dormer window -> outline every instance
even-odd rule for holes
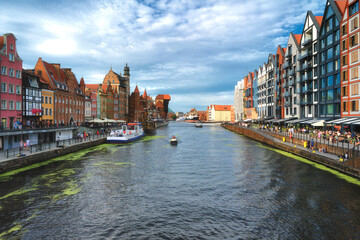
[[[14,45],[12,44],[10,44],[10,50],[14,50]]]

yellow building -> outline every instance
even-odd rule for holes
[[[54,123],[54,91],[46,89],[42,89],[41,94],[42,92],[42,115],[41,120],[48,121],[52,124]]]
[[[226,121],[227,122],[231,122],[232,120],[233,109],[232,105],[211,105],[209,109],[209,121],[222,122]]]

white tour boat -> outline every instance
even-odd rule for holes
[[[139,139],[145,135],[144,131],[140,123],[130,123],[122,126],[122,129],[116,130],[111,132],[109,137],[107,137],[107,142],[110,143],[126,143],[138,140]]]

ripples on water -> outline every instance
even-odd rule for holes
[[[158,130],[156,136],[148,136],[142,141],[122,146],[112,145],[102,145],[95,148],[51,160],[41,166],[12,174],[0,175],[0,238],[9,239],[192,239],[353,239],[360,236],[360,188],[332,174],[274,151],[268,147],[244,137],[229,132],[217,126],[205,126],[201,129],[196,129],[193,125],[176,123]],[[179,138],[178,146],[170,146],[168,141],[173,134]]]

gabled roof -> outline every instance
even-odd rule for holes
[[[321,26],[321,21],[322,23],[323,16],[315,16],[316,21],[318,22],[319,26]]]
[[[88,89],[93,90],[98,90],[99,84],[87,84],[85,85]]]
[[[218,111],[231,111],[231,107],[233,106],[230,105],[214,105],[215,110]]]
[[[294,34],[294,36],[298,44],[300,45],[301,39],[302,34]]]
[[[339,10],[342,16],[343,15],[344,15],[345,10],[346,6],[346,2],[348,1],[345,0],[336,0],[335,3]]]

